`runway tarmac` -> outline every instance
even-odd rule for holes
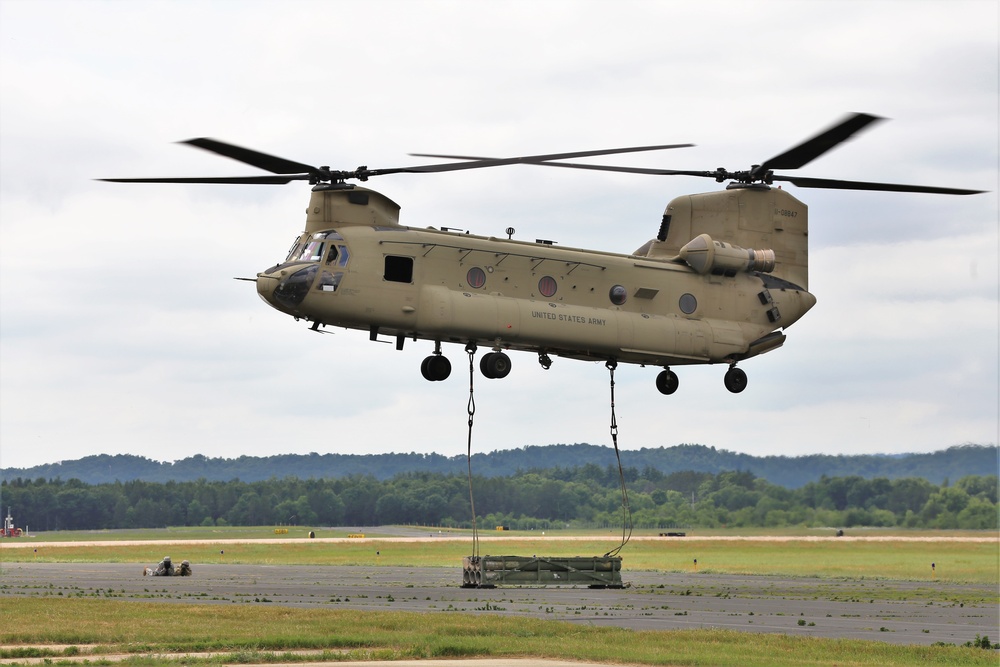
[[[855,638],[901,644],[965,643],[979,636],[1000,637],[1000,609],[995,602],[998,591],[987,585],[962,585],[934,582],[857,581],[690,573],[622,572],[627,588],[595,590],[584,587],[504,587],[493,589],[461,588],[461,568],[431,568],[194,564],[192,577],[144,577],[141,566],[133,564],[0,563],[0,598],[78,595],[168,603],[281,605],[306,608],[517,615],[596,626],[614,626],[650,630],[716,628],[835,638]]]

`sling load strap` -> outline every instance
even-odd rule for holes
[[[468,430],[467,451],[469,496],[472,515],[472,528],[473,542],[472,557],[477,562],[480,556],[477,522],[474,501],[471,461],[471,447],[475,410],[474,387],[474,358],[476,350],[476,343],[470,342],[465,348],[469,358],[469,373],[470,381],[469,398],[467,410],[468,416]]]
[[[617,459],[622,497],[623,527],[622,542],[618,547],[603,555],[607,557],[617,556],[621,550],[630,539],[632,532],[632,518],[618,444],[618,429],[615,411],[615,384],[614,375],[617,365],[616,360],[612,359],[605,363],[610,375],[611,418],[610,431]]]

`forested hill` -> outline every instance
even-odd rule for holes
[[[292,476],[301,479],[370,475],[383,481],[401,473],[418,472],[466,474],[467,462],[465,455],[448,457],[436,454],[312,454],[304,455],[276,455],[267,457],[209,458],[199,455],[172,462],[161,462],[134,455],[99,455],[22,469],[12,468],[0,469],[0,480],[27,479],[77,479],[89,484],[136,480],[156,482],[205,480],[251,482]],[[1000,461],[1000,447],[989,445],[963,445],[932,453],[893,455],[812,455],[796,457],[778,456],[758,457],[700,445],[682,445],[621,452],[622,466],[640,471],[651,468],[666,474],[685,471],[709,472],[746,471],[785,488],[797,488],[823,477],[901,478],[918,476],[938,485],[968,475],[996,475]],[[613,448],[584,444],[561,444],[473,454],[472,473],[487,477],[509,476],[517,472],[535,469],[617,466]]]

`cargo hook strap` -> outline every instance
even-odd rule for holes
[[[475,342],[470,342],[465,348],[469,358],[469,373],[470,381],[469,398],[467,410],[468,416],[468,432],[467,451],[469,496],[472,515],[472,526],[473,544],[472,557],[475,562],[479,560],[479,545],[476,513],[474,504],[473,485],[471,462],[471,453],[472,435],[475,410],[474,387],[474,358],[476,350]]]
[[[606,362],[606,367],[609,371],[610,375],[611,417],[610,431],[615,451],[618,467],[622,495],[623,529],[622,542],[618,547],[603,555],[607,557],[613,557],[618,555],[621,550],[630,539],[632,532],[632,518],[618,444],[618,429],[615,411],[615,395],[614,391],[615,385],[614,375],[617,365],[616,360],[612,359]]]

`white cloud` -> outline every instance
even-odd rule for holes
[[[95,177],[250,175],[255,169],[172,142],[207,135],[314,165],[388,167],[419,163],[408,151],[501,155],[691,141],[693,148],[594,161],[680,169],[744,168],[787,149],[853,110],[892,118],[800,170],[810,176],[979,188],[995,192],[967,197],[788,189],[811,207],[811,284],[819,305],[789,331],[785,348],[743,363],[751,381],[737,397],[722,389],[722,367],[678,367],[682,388],[669,398],[653,389],[655,370],[621,366],[616,376],[621,442],[626,449],[695,442],[757,454],[926,450],[997,439],[998,11],[994,2],[899,3],[779,2],[750,3],[529,2],[64,2],[0,2],[0,465],[18,467],[100,453],[135,452],[159,458],[321,451],[465,451],[467,363],[460,346],[447,346],[455,371],[448,382],[427,384],[417,370],[430,345],[408,342],[402,353],[354,331],[319,336],[262,304],[249,283],[236,282],[279,260],[302,225],[306,187],[120,185],[94,182]],[[403,224],[457,227],[496,236],[512,225],[520,238],[550,238],[566,245],[630,252],[655,234],[665,204],[678,194],[715,189],[714,181],[520,167],[431,175],[401,174],[369,183],[402,205]],[[576,441],[610,444],[607,372],[602,365],[560,360],[544,372],[529,354],[515,354],[513,374],[503,382],[477,378],[476,450]]]

